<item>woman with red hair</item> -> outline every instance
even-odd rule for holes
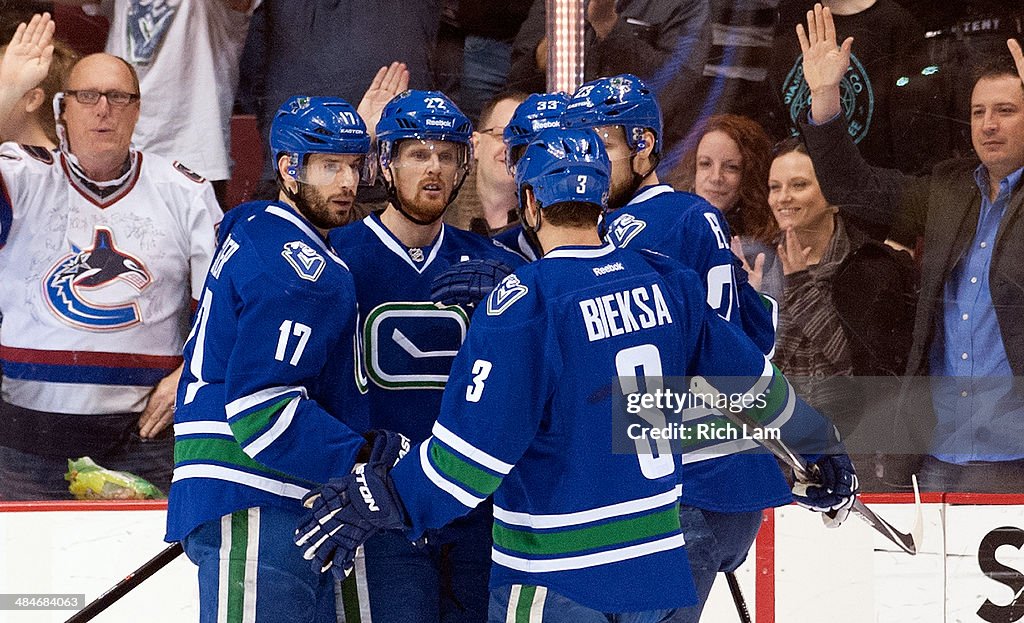
[[[711,116],[704,125],[696,148],[685,154],[679,169],[678,188],[696,193],[720,210],[725,216],[733,237],[733,251],[742,259],[750,277],[751,285],[759,291],[780,301],[783,288],[783,274],[774,249],[778,228],[768,204],[767,178],[772,156],[772,142],[759,124],[748,117],[730,114]]]

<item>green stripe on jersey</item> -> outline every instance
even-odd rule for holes
[[[272,419],[276,417],[287,405],[290,401],[296,399],[298,396],[287,396],[266,407],[252,412],[245,416],[229,422],[230,427],[235,437],[243,444],[248,442],[259,432],[269,428]]]
[[[357,584],[357,572],[353,570],[341,583],[341,597],[343,614],[345,623],[362,623]]]
[[[484,497],[493,493],[501,483],[501,478],[493,475],[468,463],[433,440],[430,444],[429,451],[432,462],[444,476],[479,493]]]
[[[227,620],[231,622],[242,621],[245,595],[245,573],[248,539],[248,509],[232,512],[231,519],[230,535],[231,543],[229,551],[227,601]]]
[[[776,366],[772,363],[773,376],[768,388],[763,394],[766,403],[764,407],[753,406],[746,410],[746,414],[752,417],[759,423],[763,425],[768,424],[778,416],[785,407],[788,399],[787,382],[782,374]]]
[[[520,591],[519,598],[517,601],[515,613],[515,623],[530,623],[530,615],[537,587],[522,585]]]
[[[272,475],[276,478],[284,477],[290,480],[296,480],[292,476],[269,468],[248,456],[235,441],[223,438],[177,439],[174,445],[174,459],[176,466],[188,462],[212,462],[218,464],[227,464],[264,474]]]
[[[543,532],[508,528],[495,522],[492,530],[494,543],[508,550],[528,555],[558,555],[573,554],[589,550],[605,549],[629,542],[637,542],[679,532],[680,528],[678,504],[652,514],[613,521],[600,525],[555,532]]]

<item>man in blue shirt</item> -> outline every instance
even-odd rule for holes
[[[909,243],[924,235],[921,288],[907,375],[933,377],[923,401],[903,397],[900,414],[924,407],[927,426],[918,450],[927,448],[921,475],[922,486],[929,490],[1008,492],[1024,492],[1024,397],[1014,389],[1013,377],[1024,374],[1024,328],[1020,321],[1024,298],[1020,275],[1024,251],[1024,225],[1016,218],[1024,201],[1021,183],[1024,157],[1024,56],[1015,40],[1008,43],[1017,70],[1005,58],[995,59],[978,71],[971,98],[970,122],[976,157],[946,161],[936,166],[930,176],[913,178],[892,170],[869,167],[859,156],[846,131],[840,100],[840,80],[849,60],[852,38],[838,45],[831,13],[818,4],[808,22],[807,33],[799,32],[804,58],[804,71],[813,94],[809,121],[801,126],[822,188],[829,200],[838,205],[870,207],[893,217],[891,237]]]

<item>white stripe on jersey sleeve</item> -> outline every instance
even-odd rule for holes
[[[508,474],[514,466],[490,455],[464,440],[436,421],[432,429],[432,435],[467,458],[503,476]]]
[[[216,421],[204,420],[202,421],[183,422],[174,425],[173,430],[175,437],[200,434],[208,434],[225,435],[233,438],[233,434],[229,425],[224,421]]]
[[[301,399],[295,396],[282,411],[273,426],[253,441],[242,446],[242,450],[251,457],[255,457],[259,453],[265,449],[280,437],[287,429],[290,425],[296,412]]]
[[[299,386],[292,387],[286,386],[268,388],[246,396],[241,397],[227,404],[225,408],[226,414],[229,419],[247,410],[278,397],[298,391],[303,399],[308,397],[305,387]]]
[[[427,440],[420,444],[420,464],[425,476],[436,486],[442,490],[448,493],[459,502],[470,509],[474,508],[484,501],[484,498],[480,498],[474,495],[446,479],[439,473],[435,469],[430,463],[427,448],[428,448],[430,439]]]

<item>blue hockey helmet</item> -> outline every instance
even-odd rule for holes
[[[363,121],[353,106],[340,98],[295,96],[286,101],[280,108],[273,119],[269,137],[271,153],[276,163],[282,154],[289,157],[288,174],[299,179],[303,178],[303,169],[307,155],[320,153],[358,155],[367,155],[370,150],[371,138]],[[364,176],[371,172],[364,170]]]
[[[542,208],[564,202],[585,202],[606,208],[610,179],[610,162],[600,137],[591,129],[555,129],[543,130],[527,147],[516,167],[515,178],[521,207],[525,205],[523,190],[526,186],[531,188],[534,196]]]
[[[503,138],[506,148],[506,164],[510,173],[514,173],[515,164],[521,156],[527,145],[544,129],[560,127],[559,119],[569,101],[569,97],[564,93],[551,93],[531,94],[517,107],[503,132]]]
[[[618,125],[624,128],[628,145],[632,151],[642,149],[643,131],[649,128],[655,135],[654,155],[660,154],[662,146],[662,120],[660,108],[653,92],[642,80],[631,74],[622,74],[617,76],[603,78],[583,84],[574,94],[561,118],[562,126],[568,128],[594,128],[604,126]]]
[[[465,145],[465,165],[468,166],[471,146],[470,139],[473,130],[471,122],[448,97],[439,91],[408,90],[396,96],[385,105],[376,128],[377,137],[379,144],[379,158],[381,167],[387,167],[392,161],[394,148],[398,141],[412,139],[446,141]]]

